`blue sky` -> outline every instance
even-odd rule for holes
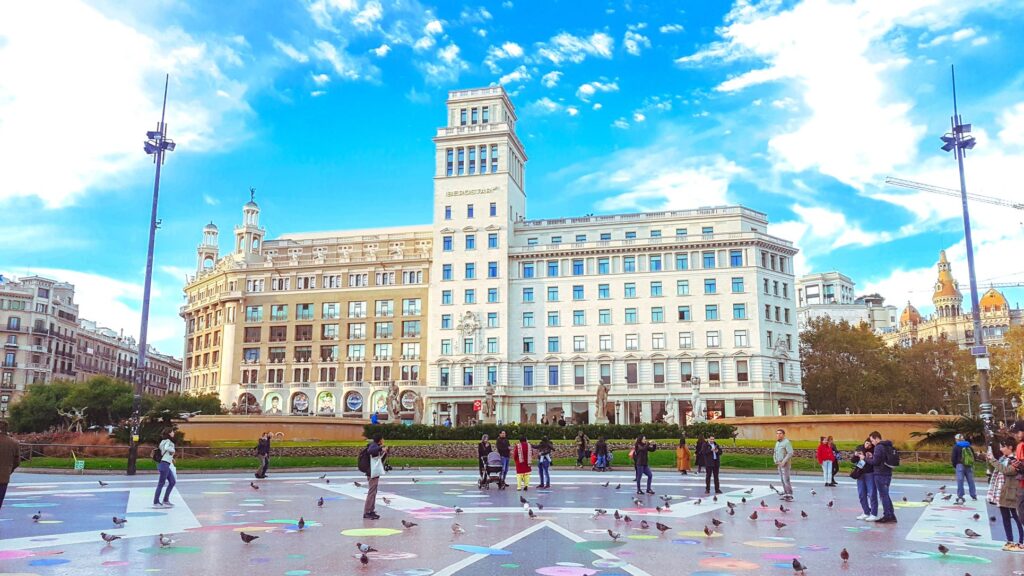
[[[897,306],[910,299],[927,314],[937,252],[945,248],[966,291],[966,268],[958,200],[884,187],[887,174],[955,188],[956,162],[937,148],[950,116],[949,65],[957,64],[961,112],[974,125],[979,144],[967,161],[971,191],[1024,202],[1019,173],[1024,163],[1024,7],[1017,1],[941,2],[937,0],[750,2],[449,2],[326,0],[263,3],[166,0],[142,4],[64,1],[60,3],[0,2],[0,212],[0,273],[45,273],[77,283],[83,316],[137,334],[153,165],[141,150],[144,132],[157,122],[164,72],[170,72],[169,133],[179,143],[163,174],[151,340],[166,351],[180,353],[182,328],[177,313],[183,276],[192,270],[202,225],[213,219],[228,236],[253,186],[270,238],[284,232],[427,223],[432,195],[432,134],[443,121],[447,90],[501,83],[513,96],[527,153],[528,212],[530,218],[741,203],[770,214],[770,232],[799,244],[799,272],[840,270],[857,280],[859,292],[879,291]],[[979,279],[1024,282],[1024,212],[981,204],[973,206]],[[1011,289],[1010,303],[1022,300],[1024,290]]]

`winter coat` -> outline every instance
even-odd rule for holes
[[[997,461],[992,462],[993,474],[990,482],[986,499],[989,503],[1005,508],[1017,508],[1021,488],[1016,479],[1017,473],[1013,463],[1017,460],[1011,456],[1009,457],[1004,456]]]
[[[887,440],[883,440],[875,446],[871,459],[867,462],[873,466],[875,474],[881,476],[892,476],[892,469],[885,464],[888,453],[893,449],[893,445],[891,441]]]
[[[528,474],[533,471],[530,464],[533,458],[533,447],[527,442],[521,442],[516,444],[513,450],[513,457],[516,469],[516,474]]]
[[[698,440],[695,447],[696,459],[696,466],[701,467],[705,465],[704,458],[704,448],[707,443],[703,438]]]
[[[480,442],[478,445],[478,458],[485,458],[488,454],[492,452],[492,447],[489,441],[487,442]]]
[[[508,439],[499,437],[496,441],[495,445],[498,453],[504,458],[510,457],[510,444]]]
[[[817,448],[816,454],[816,458],[819,465],[820,465],[826,462],[834,461],[834,453],[831,448],[827,443],[820,443]]]
[[[576,447],[577,451],[587,451],[589,444],[589,438],[584,434],[576,437],[575,442]]]
[[[656,450],[656,445],[650,442],[635,445],[633,449],[634,453],[634,460],[635,466],[639,467],[648,466],[649,462],[648,453]]]
[[[677,471],[687,471],[691,469],[691,455],[687,446],[683,445],[676,448],[676,453]]]
[[[713,444],[706,442],[705,443],[698,454],[698,458],[702,461],[704,467],[713,467],[716,465],[720,464],[722,449],[717,443]]]
[[[604,439],[599,439],[595,446],[595,454],[598,456],[608,456],[608,448],[607,443]]]

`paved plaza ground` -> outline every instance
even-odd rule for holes
[[[703,478],[656,471],[653,496],[643,496],[638,508],[630,472],[553,471],[552,490],[478,489],[476,472],[425,469],[393,472],[382,479],[377,522],[361,519],[365,479],[354,472],[277,473],[251,487],[252,474],[180,474],[171,510],[151,507],[156,476],[77,476],[16,473],[0,516],[0,574],[77,575],[200,574],[219,575],[487,575],[610,576],[614,574],[717,576],[752,574],[792,574],[794,556],[808,567],[807,574],[862,574],[995,575],[1024,574],[1024,554],[1002,552],[1002,525],[988,520],[999,512],[980,501],[958,506],[938,498],[928,506],[920,499],[949,481],[895,479],[892,490],[900,523],[883,525],[860,522],[855,485],[847,478],[836,488],[825,488],[817,476],[795,477],[796,500],[779,510],[780,500],[768,484],[779,485],[775,476],[723,473],[723,492],[716,502],[704,495]],[[376,547],[363,567],[356,546],[357,541]],[[670,509],[659,512],[660,495],[672,495]],[[100,540],[100,531],[123,537],[109,545]],[[261,537],[248,545],[240,541],[240,531]],[[527,497],[536,516],[531,518],[518,498]],[[113,526],[112,516],[128,518],[124,529]],[[713,527],[712,518],[723,522],[709,538],[703,529]],[[850,563],[844,567],[839,554],[844,547],[850,552]],[[161,532],[174,540],[167,548],[159,545]],[[974,540],[963,536],[967,527],[982,535]],[[614,518],[614,511],[631,516],[630,524]],[[728,516],[726,502],[736,503],[735,515]],[[946,556],[937,551],[940,542],[950,549]],[[606,509],[608,514],[594,517],[594,508]],[[455,521],[466,533],[452,534]],[[661,534],[655,521],[672,528]],[[303,531],[296,528],[300,516],[306,521]],[[608,529],[622,535],[613,542]],[[418,524],[404,529],[401,520]]]

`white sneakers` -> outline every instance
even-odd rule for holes
[[[855,518],[858,520],[864,520],[869,517],[867,516],[869,515],[865,514],[862,513]]]
[[[863,520],[870,522],[877,522],[879,519],[879,517],[873,515],[869,515]]]

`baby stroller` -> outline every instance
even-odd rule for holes
[[[482,466],[481,476],[477,486],[482,489],[489,489],[491,483],[496,483],[499,489],[503,489],[508,485],[502,480],[501,475],[503,468],[501,457],[497,452],[492,451],[486,457],[481,458]]]

